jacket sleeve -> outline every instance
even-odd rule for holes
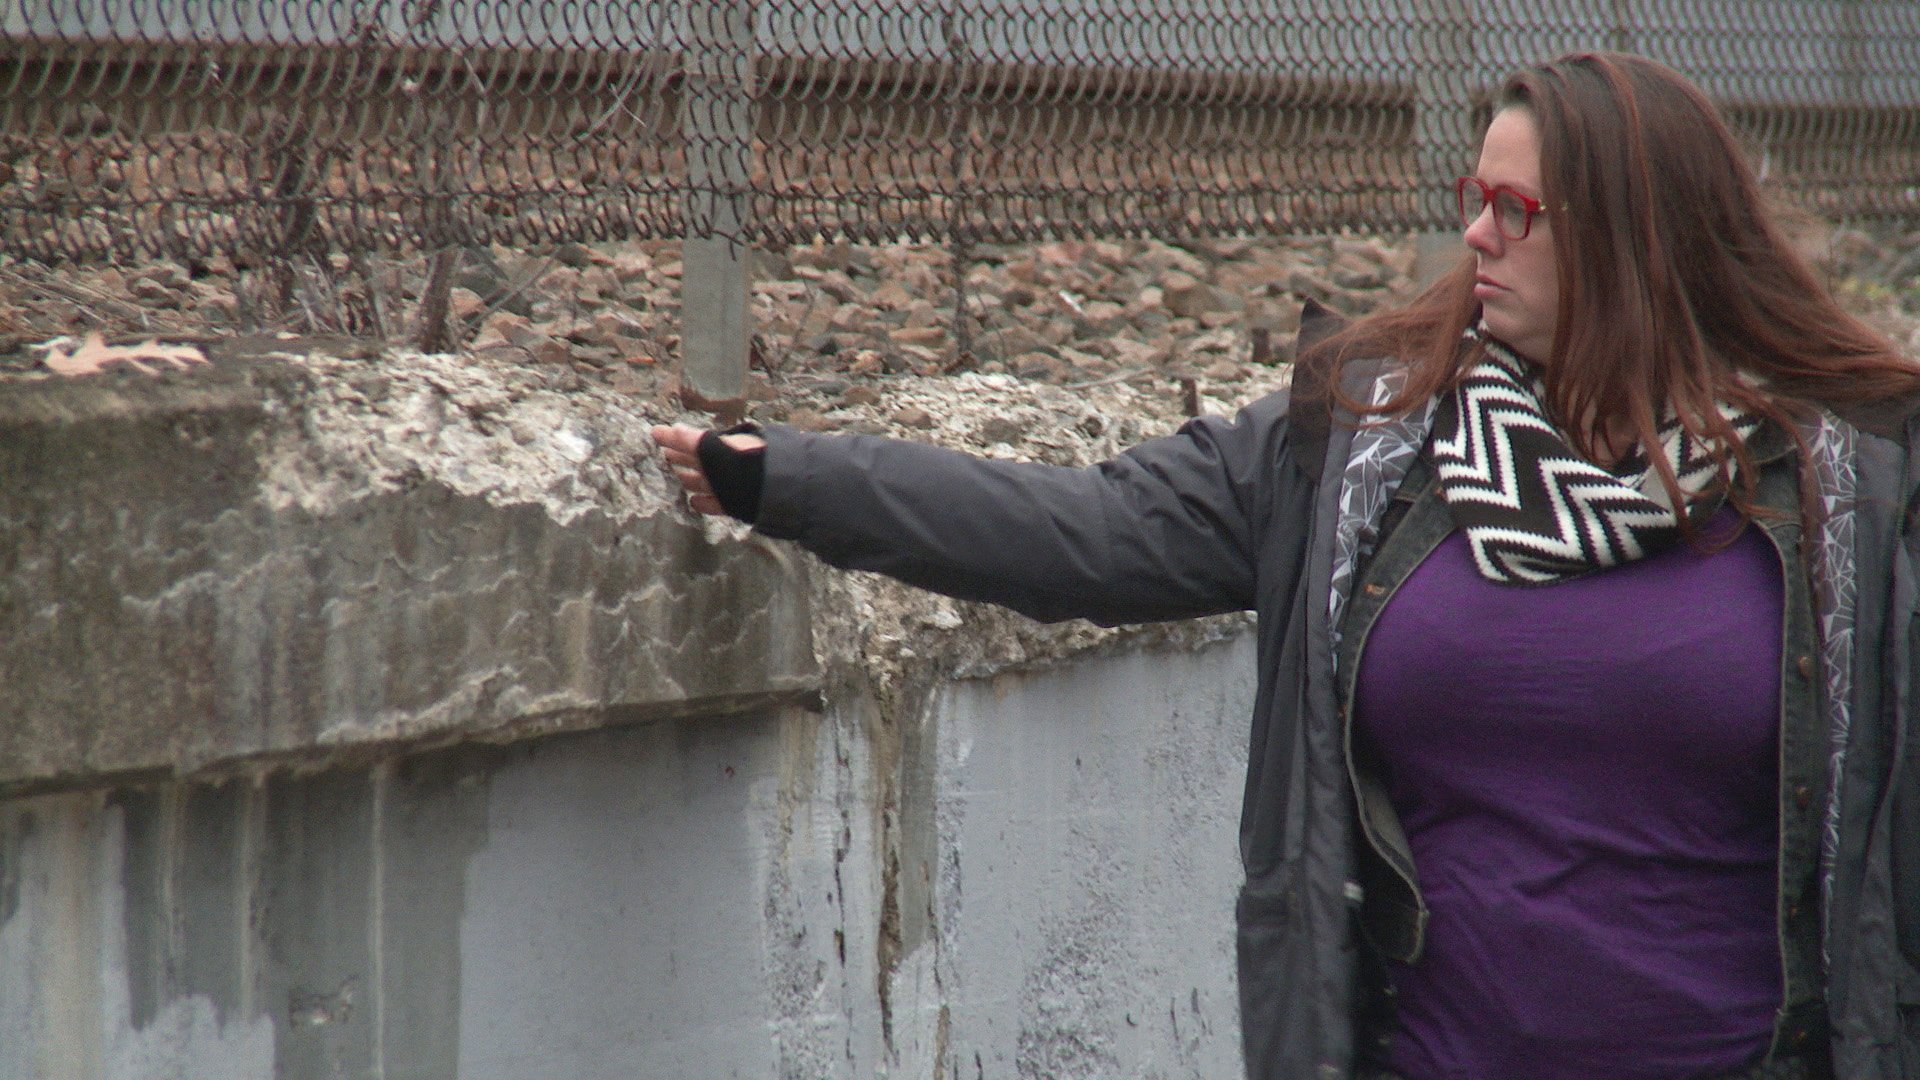
[[[1181,618],[1249,608],[1255,604],[1257,555],[1278,484],[1305,482],[1290,461],[1286,438],[1287,395],[1275,394],[1254,403],[1233,418],[1199,417],[1168,437],[1147,441],[1100,465],[1079,469],[987,459],[926,445],[869,436],[819,436],[776,427],[766,431],[765,475],[757,528],[766,535],[797,541],[834,566],[879,572],[954,597],[998,603],[1044,621],[1081,617],[1108,624]]]

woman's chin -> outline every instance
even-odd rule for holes
[[[1502,318],[1494,311],[1490,309],[1484,312],[1484,321],[1489,333],[1521,357],[1537,364],[1544,364],[1551,350],[1551,335],[1541,335],[1530,327]]]

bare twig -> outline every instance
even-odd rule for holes
[[[652,88],[657,90],[662,80],[664,51],[655,49],[640,53],[641,59],[623,75],[621,81],[611,92],[612,103],[580,133],[580,138],[599,134],[612,120],[617,113],[625,113],[644,129],[649,124],[629,107],[626,103],[636,87],[644,80],[652,84]]]
[[[55,298],[66,300],[88,309],[88,314],[100,321],[98,312],[91,309],[96,306],[122,318],[140,320],[144,326],[149,313],[144,309],[118,300],[85,286],[48,281],[37,281],[6,268],[0,268],[0,276],[13,283]]]
[[[352,257],[352,267],[362,286],[365,297],[365,314],[368,322],[367,333],[376,340],[384,342],[387,336],[385,321],[379,295],[379,289],[367,255],[364,251],[357,251]]]
[[[557,262],[557,256],[549,254],[535,271],[488,303],[472,318],[471,322],[482,322],[546,275]]]
[[[1151,369],[1135,369],[1099,379],[1063,386],[1062,389],[1068,391],[1077,391],[1126,382],[1137,378],[1154,376],[1155,372]]]
[[[449,343],[447,324],[450,300],[451,279],[460,249],[450,246],[440,250],[434,256],[428,280],[423,290],[421,305],[422,326],[419,341],[419,349],[425,353],[437,353],[445,351]]]
[[[323,333],[326,328],[317,314],[313,302],[313,290],[302,280],[296,280],[295,298],[304,315],[307,332],[313,334]],[[293,272],[298,276],[297,269]]]
[[[950,244],[950,262],[953,274],[955,303],[951,329],[955,353],[948,370],[964,368],[973,364],[973,338],[967,286],[967,268],[972,261],[973,251],[970,236],[962,235]]]

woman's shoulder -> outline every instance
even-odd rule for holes
[[[1911,446],[1920,440],[1920,391],[1883,400],[1834,406],[1829,409],[1837,418],[1864,434]]]

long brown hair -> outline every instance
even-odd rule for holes
[[[1742,481],[1730,495],[1742,513],[1751,513],[1752,460],[1715,404],[1725,402],[1786,424],[1810,404],[1844,407],[1920,393],[1920,368],[1900,355],[1888,340],[1842,310],[1779,230],[1738,140],[1703,93],[1674,70],[1650,60],[1620,54],[1577,53],[1519,71],[1502,87],[1498,108],[1527,108],[1539,128],[1544,202],[1555,209],[1553,236],[1559,287],[1558,323],[1550,360],[1543,368],[1546,403],[1577,451],[1597,461],[1610,433],[1631,434],[1655,466],[1675,506],[1681,494],[1657,442],[1657,421],[1670,406],[1691,434],[1723,448],[1723,468],[1739,464]],[[1324,344],[1325,356],[1390,355],[1410,364],[1403,391],[1382,407],[1341,400],[1363,413],[1404,413],[1451,386],[1475,357],[1461,347],[1462,335],[1479,313],[1473,294],[1476,261],[1468,256],[1408,306],[1362,320]]]

